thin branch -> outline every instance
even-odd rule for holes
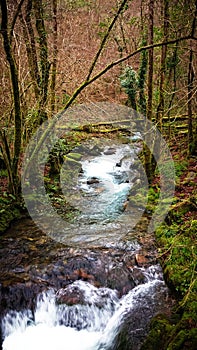
[[[90,68],[86,79],[87,81],[89,80],[97,62],[100,55],[110,34],[110,33],[118,18],[120,14],[123,10],[128,0],[123,0],[116,14],[110,24],[105,35],[104,36],[101,42],[99,49],[96,54],[94,59]]]
[[[191,35],[193,38],[195,35],[196,24],[197,16],[197,0],[195,2],[195,12],[192,24]]]
[[[143,51],[151,49],[151,48],[160,47],[164,45],[169,45],[178,42],[192,39],[197,40],[197,38],[193,38],[190,34],[189,36],[181,37],[177,39],[171,40],[165,42],[161,42],[150,45],[142,46],[144,47],[139,48],[128,55],[113,62],[112,62],[90,79],[85,81],[76,89],[71,97],[66,104],[64,109],[60,112],[53,118],[45,131],[40,138],[34,150],[31,155],[31,157],[23,172],[23,176],[25,177],[25,175],[28,165],[35,157],[37,153],[40,149],[49,133],[55,125],[56,123],[75,100],[80,93],[89,85],[96,80],[102,76],[113,67],[125,61],[139,53]]]
[[[157,47],[161,47],[161,46],[174,44],[181,41],[190,40],[190,39],[197,40],[197,38],[193,37],[190,35],[182,37],[176,39],[167,41],[165,42],[161,42],[150,45],[144,46],[121,58],[113,62],[112,62],[108,65],[101,71],[94,76],[94,77],[87,81],[90,83],[88,85],[99,78],[100,77],[113,67],[120,64],[121,63],[128,60],[130,58],[143,51],[151,49]]]
[[[9,35],[10,43],[11,43],[13,35],[14,27],[18,16],[21,10],[21,8],[25,0],[21,0],[20,3],[19,3],[16,11],[12,22],[10,31]]]

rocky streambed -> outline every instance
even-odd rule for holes
[[[1,346],[5,350],[41,349],[98,350],[138,350],[145,338],[150,320],[155,314],[167,311],[169,307],[168,290],[164,282],[161,269],[157,261],[157,253],[154,243],[154,236],[147,233],[148,217],[143,214],[142,208],[128,206],[127,199],[136,178],[131,166],[134,154],[128,146],[115,145],[102,146],[96,156],[85,155],[81,162],[77,183],[72,184],[71,200],[78,208],[77,214],[65,223],[65,228],[61,232],[61,240],[57,234],[57,225],[52,233],[46,234],[39,228],[39,219],[43,217],[42,202],[38,209],[36,220],[32,221],[29,217],[14,223],[0,239],[0,292]],[[45,220],[45,227],[53,222]],[[65,188],[65,194],[68,195],[69,188]]]
[[[56,302],[70,307],[83,305],[83,311],[80,315],[78,308],[75,311],[77,315],[78,330],[87,329],[87,323],[84,327],[84,320],[92,314],[92,304],[100,311],[103,307],[101,301],[110,296],[115,290],[116,300],[115,304],[125,305],[114,330],[111,344],[106,345],[108,350],[113,343],[113,349],[138,349],[146,334],[149,321],[156,313],[165,311],[168,306],[168,292],[162,277],[162,272],[157,262],[153,245],[148,239],[144,247],[140,246],[140,241],[145,242],[146,238],[141,235],[138,245],[130,242],[122,242],[122,245],[95,249],[85,248],[64,247],[43,234],[35,225],[32,220],[27,218],[14,224],[1,239],[1,245],[0,278],[1,282],[0,297],[0,310],[2,322],[2,338],[20,331],[22,337],[31,320],[35,318],[37,307],[37,296],[44,291],[52,290],[56,295]],[[78,282],[83,282],[101,294],[99,304],[95,305],[91,298],[84,300],[84,291],[77,286]],[[21,330],[19,326],[20,322],[20,314],[16,317],[11,310],[19,312],[26,310],[31,310],[31,316]],[[71,312],[69,317],[64,316],[61,322],[66,328],[70,327],[76,330],[76,321]],[[52,318],[48,307],[42,322],[47,323],[48,318]],[[116,312],[112,302],[110,309],[109,321]],[[12,345],[5,345],[2,349],[11,349],[16,340],[13,335]],[[53,304],[54,296],[49,295],[46,303]],[[66,348],[72,349],[72,335]],[[52,327],[56,327],[59,321],[55,319]],[[90,349],[100,349],[96,345]],[[108,287],[108,294],[105,293]],[[21,319],[25,319],[22,314]],[[116,346],[114,343],[116,338]]]

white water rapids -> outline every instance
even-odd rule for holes
[[[141,207],[131,205],[125,208],[129,193],[137,177],[140,182],[140,187],[146,194],[148,190],[147,179],[142,165],[138,158],[138,154],[140,149],[140,145],[114,143],[109,144],[105,144],[109,141],[104,140],[99,144],[100,148],[99,154],[94,156],[89,153],[89,144],[81,152],[82,158],[79,164],[81,164],[81,174],[78,168],[69,170],[70,163],[66,161],[63,165],[61,171],[61,187],[64,194],[68,199],[70,204],[74,207],[79,210],[73,221],[64,224],[63,230],[59,230],[55,220],[48,220],[51,232],[51,238],[55,237],[58,241],[74,244],[83,244],[86,246],[105,246],[119,241],[132,230],[140,219],[145,209],[147,201],[147,197],[145,193]],[[134,163],[138,161],[138,168],[136,171]],[[70,174],[70,181],[68,181],[68,174]],[[74,152],[79,152],[77,148]],[[53,233],[53,226],[55,228]]]
[[[136,287],[120,298],[117,291],[107,288],[97,288],[89,283],[82,281],[76,281],[68,286],[71,298],[77,294],[81,298],[75,303],[66,304],[65,299],[61,299],[61,295],[65,293],[65,289],[56,291],[51,289],[38,296],[34,310],[9,311],[2,320],[3,350],[113,350],[119,333],[126,323],[129,322],[128,332],[132,343],[128,345],[130,350],[139,350],[138,346],[146,333],[148,323],[155,314],[162,310],[167,291],[160,266],[155,265],[147,268],[141,268],[141,272],[144,278],[140,281],[135,281]],[[85,155],[81,161],[82,171],[73,179],[73,168],[71,174],[72,189],[66,187],[67,176],[65,183],[65,194],[69,197],[71,204],[76,205],[81,210],[72,223],[67,223],[62,241],[80,244],[110,247],[123,244],[122,238],[126,236],[138,221],[144,211],[134,207],[129,210],[124,210],[124,203],[127,198],[136,178],[142,180],[144,171],[142,166],[135,172],[134,165],[139,149],[130,145],[113,144],[112,147],[103,146],[99,155],[93,157]],[[132,253],[137,249],[135,240],[127,244]],[[67,175],[68,168],[65,167],[62,172],[62,184]],[[57,235],[55,222],[49,220],[49,225],[55,226],[55,238]],[[144,181],[141,185],[146,189],[148,184]],[[89,179],[94,181],[89,183]]]
[[[2,330],[4,339],[3,344],[3,350],[64,350],[103,350],[110,349],[117,334],[126,316],[130,315],[134,325],[132,332],[136,333],[146,325],[154,314],[161,306],[163,298],[160,297],[166,293],[166,288],[162,278],[162,274],[159,266],[152,266],[147,269],[142,269],[146,279],[145,283],[137,286],[126,295],[119,299],[116,291],[108,288],[97,288],[87,282],[77,281],[70,285],[70,288],[78,289],[83,295],[83,305],[79,304],[70,306],[57,303],[57,295],[54,290],[50,290],[38,296],[35,311],[26,310],[19,312],[11,311],[2,319]],[[140,316],[139,313],[141,309],[146,309],[146,315]],[[134,324],[136,315],[138,319],[138,324]],[[62,293],[61,289],[58,293]]]

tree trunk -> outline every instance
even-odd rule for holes
[[[13,190],[15,196],[17,196],[20,192],[19,184],[18,171],[19,160],[21,149],[21,138],[22,120],[21,115],[20,94],[19,89],[18,72],[14,57],[12,50],[10,39],[8,31],[8,21],[7,4],[6,0],[1,0],[1,8],[2,16],[1,29],[1,33],[3,37],[3,42],[7,60],[9,64],[11,79],[13,95],[14,103],[14,151],[12,163],[12,179],[13,183],[11,187]]]
[[[57,61],[58,48],[57,47],[57,0],[53,0],[53,60],[52,64],[51,81],[50,91],[51,95],[51,107],[50,116],[52,117],[55,110],[55,95],[56,79]]]
[[[148,52],[148,78],[147,87],[148,91],[147,108],[147,119],[151,121],[152,119],[152,110],[153,88],[153,48],[150,48]],[[145,164],[146,174],[149,184],[151,184],[153,177],[153,159],[151,151],[147,146],[147,144],[150,144],[148,140],[151,136],[149,131],[147,129],[146,131],[145,139],[144,152],[144,160]],[[154,9],[154,0],[149,0],[148,31],[148,43],[149,45],[153,45],[153,41]]]
[[[167,46],[162,46],[161,51],[160,68],[160,72],[159,93],[159,102],[157,110],[157,121],[161,131],[162,127],[162,122],[164,111],[164,84],[165,80],[166,64]],[[162,15],[163,21],[163,38],[164,42],[168,40],[168,36],[169,18],[169,0],[162,0],[161,17]]]
[[[152,109],[153,89],[153,58],[154,60],[153,52],[153,48],[150,48],[148,52],[148,81],[147,85],[148,91],[147,110],[147,118],[150,120],[152,120]],[[153,23],[154,15],[154,0],[149,0],[149,15],[148,34],[148,43],[149,45],[153,45],[153,29],[154,21]]]
[[[21,20],[24,37],[25,42],[29,68],[34,88],[35,96],[36,100],[40,99],[39,98],[40,92],[40,75],[38,65],[37,53],[36,48],[36,44],[34,32],[32,25],[31,19],[32,13],[32,0],[28,0],[27,3],[25,10],[25,15],[23,19],[22,11],[20,15],[20,20]]]
[[[33,0],[34,9],[36,20],[36,27],[38,34],[39,47],[40,59],[41,74],[40,91],[40,98],[39,102],[38,119],[37,124],[40,125],[47,119],[46,104],[47,104],[48,90],[49,76],[50,64],[48,60],[48,54],[47,35],[44,20],[43,5],[42,1]]]
[[[194,155],[196,152],[196,145],[197,139],[196,134],[194,137],[193,130],[193,122],[192,117],[193,119],[192,113],[193,115],[192,106],[193,98],[193,94],[195,95],[194,91],[193,93],[194,86],[193,82],[194,82],[195,73],[193,65],[193,54],[192,43],[191,41],[190,48],[189,60],[188,75],[188,150],[190,155]],[[194,17],[192,23],[191,35],[194,36],[195,34],[196,27],[197,11],[197,0],[195,3],[196,6],[195,9]],[[197,128],[195,124],[195,129]]]
[[[190,155],[192,155],[194,152],[194,144],[193,125],[193,119],[192,121],[193,115],[192,108],[193,90],[194,73],[193,64],[193,51],[194,50],[190,49],[189,59],[188,76],[188,100],[187,104],[188,112],[188,150]]]

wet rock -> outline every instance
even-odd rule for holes
[[[126,171],[125,171],[118,173],[114,173],[114,177],[117,184],[128,183],[129,183],[129,179],[128,175]]]
[[[102,149],[97,145],[92,146],[94,147],[86,148],[86,154],[93,156],[97,156],[101,154],[102,153]]]
[[[121,167],[121,161],[120,161],[116,163],[116,167]]]
[[[135,298],[131,306],[130,313],[129,311],[123,320],[120,327],[117,331],[117,335],[112,346],[107,350],[140,350],[145,337],[147,335],[150,322],[153,316],[160,312],[168,311],[162,306],[165,305],[165,301],[167,290],[162,282],[153,284],[150,288],[149,293],[144,294],[142,289],[140,293],[136,292]]]
[[[57,291],[56,296],[56,300],[58,304],[66,304],[70,306],[72,305],[81,304],[85,304],[84,295],[82,291],[76,286],[70,285],[64,289],[61,289]]]
[[[23,282],[12,285],[8,287],[1,287],[0,292],[0,302],[1,300],[0,309],[0,316],[2,317],[7,311],[12,310],[20,311],[24,309],[34,309],[35,305],[35,300],[38,294],[42,292],[42,291],[46,289],[43,285],[35,283],[30,282],[28,283],[21,283]]]
[[[88,185],[97,184],[100,182],[98,178],[96,177],[92,177],[88,179],[87,178],[87,183]]]
[[[5,234],[1,238],[0,281],[1,281],[0,296],[0,317],[11,309],[20,310],[27,308],[33,309],[38,294],[46,289],[53,288],[56,290],[68,288],[66,287],[76,281],[85,281],[98,288],[107,287],[117,290],[119,296],[122,296],[141,282],[143,283],[143,272],[140,273],[140,265],[149,259],[146,251],[139,251],[136,255],[136,250],[132,248],[134,245],[121,242],[118,244],[113,244],[108,247],[91,249],[66,247],[56,243],[37,229],[35,225],[30,219],[26,219],[17,223]],[[70,304],[75,304],[82,301],[81,295],[76,293],[76,295],[65,295],[66,301]]]
[[[136,285],[139,285],[146,282],[146,278],[143,272],[140,268],[134,267],[132,271],[132,275]]]
[[[66,288],[58,290],[56,294],[56,302],[59,304],[65,304],[69,306],[80,304],[81,305],[93,305],[100,308],[103,308],[109,300],[109,298],[112,302],[112,292],[107,288],[96,288],[85,282],[79,281],[78,282],[74,282],[74,283],[67,286]],[[116,296],[116,302],[118,299],[117,295],[115,292],[113,296]]]
[[[106,155],[112,155],[116,153],[116,149],[111,147],[105,150],[104,151],[103,153]]]
[[[148,264],[149,262],[148,258],[145,256],[141,254],[136,254],[135,257],[136,262],[139,267],[141,267]]]

